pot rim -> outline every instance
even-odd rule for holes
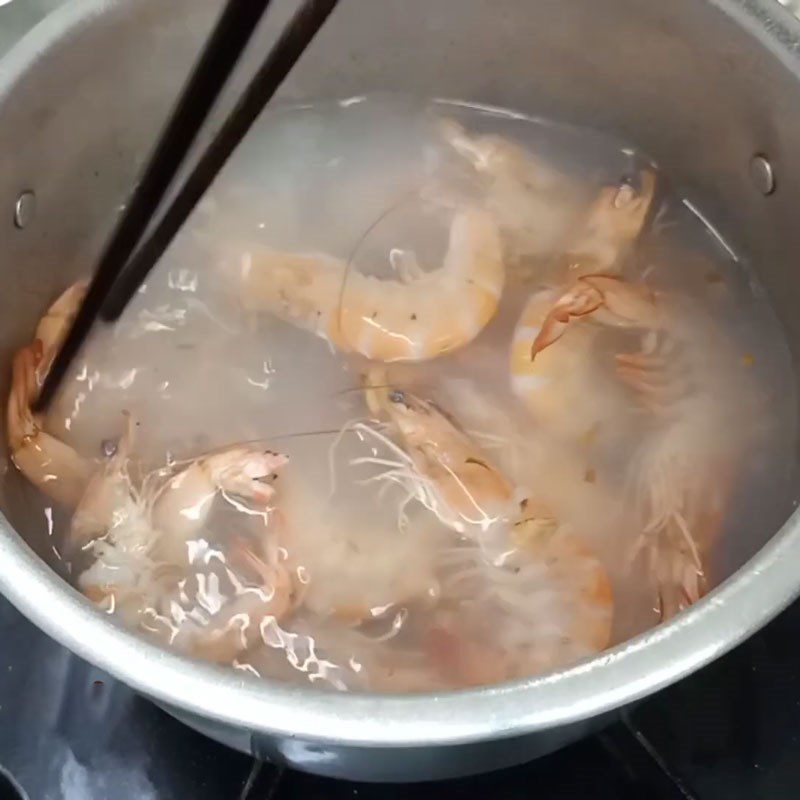
[[[516,736],[565,725],[619,708],[671,684],[731,649],[782,611],[800,592],[796,566],[800,561],[800,511],[796,511],[767,545],[730,578],[680,616],[595,657],[558,672],[508,684],[454,692],[401,696],[344,694],[290,686],[190,660],[164,650],[119,627],[95,608],[37,557],[0,512],[0,590],[30,620],[64,646],[144,694],[189,713],[232,726],[262,733],[339,745],[385,747],[448,745]],[[122,4],[126,0],[73,0],[38,24],[0,62],[0,108],[21,75],[35,66],[51,46],[75,33],[92,18]],[[793,71],[799,71],[800,23],[773,0],[703,0],[728,15]]]

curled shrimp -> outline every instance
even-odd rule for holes
[[[87,283],[83,281],[78,281],[66,289],[48,309],[44,316],[39,320],[33,339],[42,342],[43,350],[43,359],[40,367],[41,379],[50,367],[53,358],[60,347],[69,330],[87,291]]]
[[[44,430],[42,418],[31,410],[40,386],[85,294],[84,284],[76,284],[61,295],[38,323],[34,341],[18,351],[14,359],[11,389],[7,413],[9,444],[14,464],[34,486],[73,512],[67,539],[67,550],[78,564],[78,588],[98,606],[195,654],[227,660],[254,641],[261,618],[283,616],[293,604],[294,588],[281,554],[262,531],[253,540],[231,542],[223,575],[230,586],[230,599],[205,618],[182,610],[180,598],[186,596],[187,570],[193,564],[192,553],[203,549],[198,539],[217,496],[224,495],[231,503],[252,503],[247,511],[264,523],[274,491],[270,482],[286,462],[286,457],[258,445],[234,445],[190,461],[176,472],[155,472],[138,485],[132,478],[130,468],[136,422],[125,413],[125,428],[113,452],[104,463],[85,458]],[[218,580],[209,572],[203,579]]]
[[[8,438],[13,462],[24,476],[41,491],[73,513],[66,549],[73,556],[106,535],[110,527],[124,520],[129,529],[135,528],[138,551],[144,550],[152,539],[146,525],[138,524],[142,517],[126,471],[134,423],[129,418],[115,455],[105,465],[98,468],[97,462],[79,455],[74,449],[45,431],[43,418],[32,411],[32,405],[54,356],[69,328],[85,295],[85,284],[79,283],[67,289],[48,310],[38,324],[33,342],[19,350],[13,360],[11,389],[8,407]],[[127,559],[128,580],[133,580],[137,565]],[[105,594],[98,591],[94,594],[98,602],[103,602]]]
[[[642,557],[649,570],[657,594],[656,609],[662,618],[669,618],[698,600],[705,591],[707,583],[706,559],[722,529],[731,496],[735,463],[742,453],[729,431],[738,425],[733,409],[722,407],[718,397],[746,398],[749,388],[736,378],[735,360],[722,336],[707,319],[672,308],[661,328],[643,330],[639,352],[616,356],[617,374],[648,415],[645,433],[631,464],[629,482],[631,496],[642,521],[643,530],[633,555]]]
[[[263,619],[283,617],[294,604],[294,586],[282,555],[265,526],[266,505],[275,492],[267,481],[286,461],[285,457],[257,446],[237,445],[193,460],[167,479],[157,473],[148,477],[138,490],[131,484],[127,463],[130,451],[130,436],[126,434],[105,469],[95,476],[72,522],[71,537],[92,559],[90,566],[78,577],[81,590],[98,605],[194,656],[230,662],[237,654],[257,641]],[[251,502],[255,507],[246,509],[260,522],[256,535],[245,539],[236,536],[214,548],[200,534],[216,497],[222,495],[232,503]],[[208,599],[209,586],[216,586],[213,602]]]
[[[448,249],[441,267],[431,272],[409,267],[402,272],[399,280],[383,280],[349,269],[346,262],[326,255],[267,252],[255,254],[244,270],[240,296],[244,307],[252,311],[266,310],[329,341],[343,352],[355,352],[378,361],[419,361],[435,358],[465,345],[475,338],[494,316],[504,284],[505,271],[497,228],[491,215],[472,207],[456,213],[451,224]]]
[[[44,430],[43,416],[33,412],[32,407],[51,362],[79,307],[85,292],[83,284],[76,284],[65,291],[48,310],[38,324],[34,340],[16,353],[13,360],[10,396],[7,409],[7,433],[12,462],[27,479],[49,497],[67,508],[75,508],[83,495],[94,470],[92,461],[83,457],[72,448]]]
[[[581,277],[559,296],[555,291],[533,297],[519,323],[512,353],[512,387],[539,421],[547,424],[561,434],[587,433],[579,424],[595,424],[611,394],[596,381],[590,393],[588,375],[617,381],[616,389],[632,388],[640,406],[650,414],[630,470],[630,497],[642,531],[633,553],[645,558],[657,597],[656,608],[665,619],[700,598],[705,586],[705,556],[721,528],[730,488],[730,475],[734,457],[715,396],[724,391],[725,370],[708,358],[705,342],[718,337],[696,331],[700,320],[682,321],[667,298],[615,276],[589,275]],[[640,352],[617,354],[611,371],[595,362],[591,343],[600,327],[620,327],[640,338]],[[596,417],[579,415],[579,407],[589,403]],[[716,352],[725,352],[723,342]]]
[[[178,589],[164,596],[149,613],[149,627],[184,651],[207,660],[230,663],[241,653],[263,640],[263,627],[269,620],[281,620],[295,605],[297,592],[281,542],[281,533],[284,527],[280,514],[271,507],[275,492],[272,482],[288,460],[286,456],[257,445],[234,445],[192,460],[161,484],[149,488],[150,518],[159,535],[152,551],[154,559],[160,564],[178,568],[182,578]],[[212,547],[204,538],[203,529],[216,499],[221,497],[245,514],[255,531],[248,537],[235,536]],[[204,597],[212,583],[224,597],[224,602],[209,603]]]
[[[598,388],[603,376],[597,371],[593,347],[599,329],[603,327],[640,327],[642,323],[657,327],[658,306],[653,295],[646,287],[632,284],[622,279],[622,267],[643,228],[651,208],[655,189],[655,176],[647,170],[640,176],[638,193],[629,183],[603,189],[587,215],[557,270],[557,285],[537,291],[529,299],[516,326],[510,356],[511,385],[514,392],[545,427],[553,433],[577,439],[586,436],[613,412],[612,386]]]
[[[494,135],[471,136],[457,123],[450,119],[441,121],[440,128],[443,139],[467,162],[485,182],[485,206],[496,218],[512,255],[516,257],[549,256],[566,251],[565,263],[570,273],[579,274],[610,271],[617,268],[626,249],[635,242],[651,211],[656,185],[655,173],[649,169],[642,171],[634,181],[604,188],[586,210],[585,200],[572,181],[522,147],[505,138]]]
[[[205,523],[215,499],[221,495],[233,501],[237,498],[252,502],[261,513],[266,513],[275,491],[271,483],[288,461],[288,457],[259,445],[231,445],[219,451],[194,459],[156,490],[151,513],[153,525],[163,533],[159,548],[161,559],[181,563],[187,562],[191,539],[197,535]]]
[[[427,494],[422,500],[447,526],[466,537],[441,553],[439,567],[441,597],[435,623],[427,636],[429,656],[452,684],[473,685],[500,681],[549,669],[601,650],[609,644],[613,604],[609,579],[601,564],[568,526],[511,481],[449,416],[429,401],[390,385],[382,371],[376,369],[367,380],[367,402],[373,412],[390,417],[389,432],[409,459],[406,472],[417,472]],[[400,467],[384,464],[392,480]],[[502,620],[500,625],[486,626],[485,619]],[[487,603],[498,614],[486,614]]]

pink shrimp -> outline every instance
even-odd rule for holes
[[[256,253],[244,272],[240,298],[245,308],[252,311],[265,310],[326,339],[343,352],[356,352],[368,358],[384,362],[428,360],[460,348],[473,340],[494,316],[504,284],[505,272],[498,232],[492,217],[478,208],[457,212],[451,224],[449,246],[442,266],[428,273],[418,268],[400,276],[400,280],[382,280],[349,269],[346,262],[326,255],[271,252]]]

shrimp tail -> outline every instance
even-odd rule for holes
[[[590,317],[602,325],[610,326],[656,328],[661,322],[654,293],[644,286],[632,284],[615,276],[598,274],[581,277],[554,302],[531,346],[531,361],[541,351],[557,342],[575,320]]]
[[[578,319],[591,314],[599,308],[604,300],[602,294],[590,284],[583,282],[559,298],[545,318],[538,333],[531,346],[531,360],[534,360],[538,353],[557,342],[564,334],[574,319]]]

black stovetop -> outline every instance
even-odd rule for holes
[[[622,800],[645,797],[649,800],[743,800],[800,797],[800,602],[743,646],[696,675],[629,711],[601,734],[525,766],[476,778],[413,787],[418,800],[484,798],[495,792],[503,798]],[[188,729],[127,688],[50,641],[0,598],[0,773],[7,771],[32,800],[312,800],[405,798],[409,786],[355,784],[312,777],[259,762],[218,745]],[[0,775],[0,798],[15,797],[8,779]]]

